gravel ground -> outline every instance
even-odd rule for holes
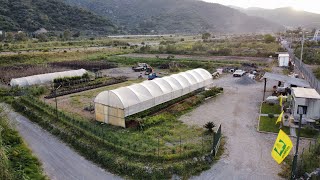
[[[203,105],[191,112],[181,117],[180,120],[190,125],[197,125],[202,126],[209,121],[213,121],[217,126],[222,123],[222,131],[223,135],[226,139],[225,152],[219,161],[209,170],[204,172],[198,176],[192,177],[192,179],[257,179],[261,180],[278,179],[282,179],[277,175],[280,171],[280,166],[272,158],[270,154],[276,137],[274,134],[257,133],[258,114],[259,104],[262,100],[263,90],[263,83],[258,83],[247,85],[241,85],[235,82],[239,79],[238,78],[234,78],[230,75],[224,75],[223,77],[214,81],[214,85],[216,85],[224,88],[224,93],[216,98],[210,99]],[[306,141],[302,141],[302,146],[307,143]]]
[[[5,108],[8,113],[9,120],[15,124],[18,131],[35,155],[39,158],[42,163],[45,172],[51,180],[91,180],[122,179],[110,173],[105,171],[91,162],[85,159],[55,137],[37,125],[33,123],[26,118],[11,110],[4,104],[0,104],[0,106]]]

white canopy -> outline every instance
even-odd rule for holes
[[[81,76],[88,72],[84,69],[78,69],[80,70],[75,70],[60,72],[50,73],[46,74],[42,74],[31,76],[24,77],[20,78],[15,78],[10,81],[10,85],[13,86],[17,86],[24,87],[33,85],[44,84],[48,83],[53,82],[54,79],[68,77]]]
[[[199,69],[190,70],[188,71],[161,78],[157,78],[153,80],[149,81],[145,81],[141,83],[108,91],[104,91],[97,95],[94,101],[99,104],[124,110],[125,116],[127,116],[143,111],[152,107],[171,100],[180,97],[193,91],[211,84],[212,82],[212,75],[207,71],[203,69],[199,68]]]

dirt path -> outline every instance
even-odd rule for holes
[[[88,51],[99,51],[113,49],[113,47],[109,46],[98,46],[96,47],[85,47],[87,48],[81,47],[69,47],[71,48],[66,47],[60,48],[48,47],[50,53],[58,52],[62,52],[66,51],[70,52],[83,51],[83,52]],[[18,51],[18,50],[14,52],[12,51],[0,52],[0,55],[8,55],[25,54],[31,54],[44,52],[41,50],[24,50]]]
[[[187,124],[203,126],[206,122],[211,121],[215,122],[216,125],[222,124],[222,130],[223,134],[226,138],[226,151],[222,158],[209,170],[204,172],[199,176],[194,177],[191,179],[267,179],[280,179],[277,175],[280,170],[280,166],[273,160],[270,154],[276,136],[271,134],[261,134],[256,131],[258,114],[258,108],[262,98],[263,83],[258,83],[251,85],[241,85],[236,83],[237,79],[228,75],[214,81],[214,84],[218,86],[224,87],[224,93],[216,98],[209,101],[180,119]]]
[[[247,61],[260,62],[265,62],[267,63],[272,62],[273,59],[271,58],[257,57],[252,57],[234,56],[210,56],[192,55],[185,55],[167,54],[123,54],[125,55],[120,55],[118,56],[129,57],[150,58],[154,58],[157,56],[159,56],[159,58],[166,58],[170,55],[174,55],[175,59],[181,59],[200,60],[211,61],[215,60],[220,61],[231,61],[233,60],[247,62]]]
[[[107,172],[85,159],[55,137],[50,134],[37,125],[33,123],[26,118],[13,111],[4,104],[0,104],[1,107],[5,107],[4,109],[8,112],[8,116],[11,121],[15,124],[18,131],[33,152],[40,160],[43,164],[43,167],[45,172],[51,180],[91,180],[122,179],[118,177],[108,172]]]

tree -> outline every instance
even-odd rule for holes
[[[7,34],[6,32],[6,36],[5,40],[9,42],[12,42],[14,37],[14,34],[12,32],[8,32]]]
[[[205,40],[209,39],[211,36],[211,34],[207,32],[202,34],[202,39]]]
[[[5,38],[4,32],[3,34],[0,34],[0,41],[3,41]]]
[[[46,34],[42,33],[38,35],[37,34],[37,39],[41,42],[47,42],[48,40],[48,38]]]
[[[66,40],[70,40],[71,34],[72,33],[68,30],[65,30],[63,33],[63,39]]]
[[[213,127],[214,129],[215,125],[213,122],[208,122],[203,126],[207,129],[208,129],[209,132],[213,132]]]
[[[276,38],[269,34],[268,34],[264,36],[264,39],[265,43],[270,43],[275,42]]]
[[[71,36],[75,38],[80,37],[81,34],[79,30],[78,32],[77,32]]]
[[[27,41],[28,40],[27,35],[23,32],[19,32],[21,33],[17,33],[14,37],[16,41]]]

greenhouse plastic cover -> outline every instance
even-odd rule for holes
[[[212,84],[212,75],[207,71],[203,69],[199,68],[199,69],[190,70],[188,71],[161,78],[157,78],[153,80],[131,85],[132,86],[123,87],[113,90],[101,92],[95,99],[95,103],[98,103],[107,106],[122,109],[124,110],[125,116],[128,116],[145,110],[160,104],[182,96],[198,89],[206,86]]]
[[[80,70],[75,70],[60,72],[50,73],[46,74],[42,74],[31,76],[24,77],[20,78],[15,78],[10,81],[10,85],[13,86],[25,87],[27,86],[44,84],[48,83],[53,82],[54,79],[68,77],[81,76],[88,72],[84,69],[78,69]]]

